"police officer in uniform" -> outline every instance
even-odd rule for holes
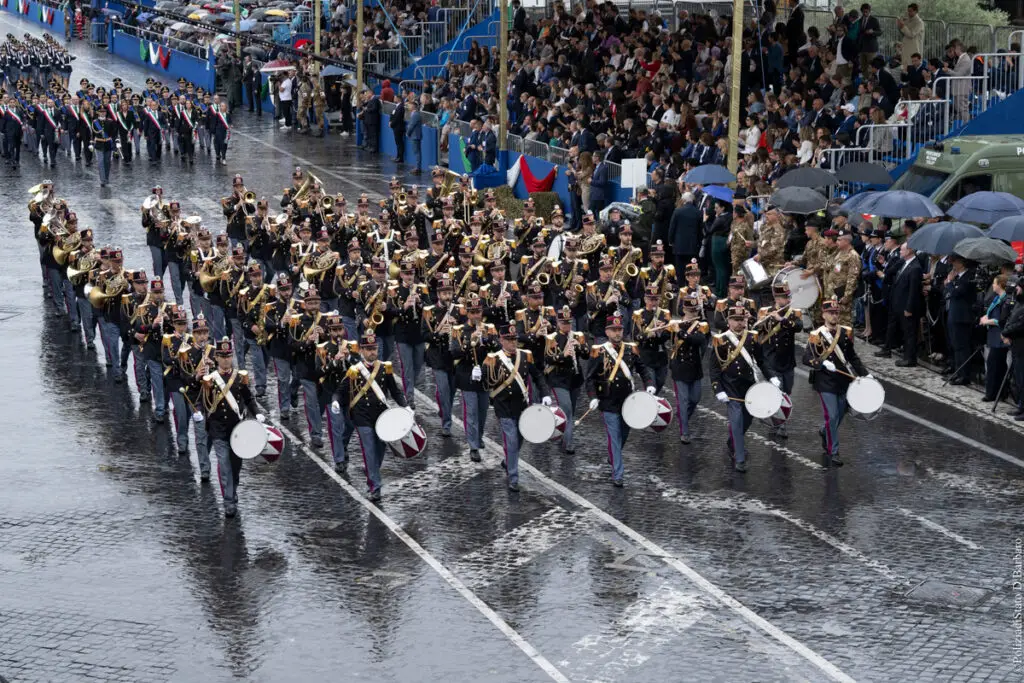
[[[501,332],[501,350],[488,354],[484,361],[483,376],[483,386],[488,392],[502,431],[505,460],[504,465],[507,475],[507,486],[510,491],[518,492],[518,466],[521,437],[518,425],[519,416],[530,403],[530,390],[526,382],[531,381],[542,396],[542,403],[549,407],[552,402],[542,373],[534,362],[532,352],[518,348],[519,332],[515,323],[509,323]]]
[[[623,319],[620,314],[607,316],[605,327],[604,342],[591,346],[590,365],[586,375],[587,394],[591,397],[589,410],[600,409],[608,441],[609,455],[613,485],[619,488],[623,486],[624,465],[622,452],[630,431],[621,414],[622,406],[626,398],[634,389],[633,376],[640,376],[649,394],[655,394],[653,374],[643,365],[635,344],[623,342]]]

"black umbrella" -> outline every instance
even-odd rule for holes
[[[889,172],[881,165],[868,162],[851,162],[843,165],[836,171],[835,175],[838,180],[844,182],[883,185],[887,186],[892,184],[893,180]]]
[[[976,237],[962,240],[955,247],[953,253],[975,262],[985,265],[996,266],[1015,263],[1018,257],[1016,250],[1011,246],[1000,240],[988,237]]]
[[[837,177],[830,172],[816,167],[800,167],[791,170],[782,175],[776,183],[778,189],[793,187],[809,188],[826,187],[838,184]]]
[[[907,243],[908,248],[931,255],[946,255],[951,254],[959,243],[965,239],[985,236],[984,232],[975,226],[965,223],[945,221],[926,225],[912,234]]]
[[[1002,218],[993,224],[986,233],[989,237],[1005,240],[1011,242],[1024,241],[1024,215]]]
[[[779,190],[772,195],[769,200],[770,205],[778,208],[785,213],[800,214],[809,214],[824,210],[827,204],[827,200],[824,195],[812,189],[805,187],[788,187]]]

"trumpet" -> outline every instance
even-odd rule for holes
[[[660,321],[655,318],[648,327],[644,329],[644,335],[650,335],[655,334],[663,331],[678,332],[684,321],[681,319],[671,319],[667,321]]]
[[[778,309],[771,311],[763,318],[757,321],[752,325],[752,329],[756,328],[773,318],[771,316],[775,313],[782,314],[790,308],[791,304],[788,304]]]
[[[584,292],[584,287],[580,284],[574,284],[565,289],[565,296],[570,305],[575,306]]]

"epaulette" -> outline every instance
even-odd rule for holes
[[[492,334],[496,333],[496,329],[494,325],[491,323],[485,323],[484,329],[486,333]]]
[[[638,346],[638,344],[634,342],[624,342],[623,345],[632,349],[636,350]]]
[[[757,341],[759,332],[755,330],[750,330],[749,332],[748,330],[748,335],[752,340],[753,341]]]
[[[765,318],[771,311],[771,307],[761,307],[758,311],[758,320]]]
[[[244,370],[239,370],[238,375],[243,385],[249,385],[249,378],[248,371]]]
[[[384,368],[385,374],[389,375],[393,374],[393,367],[391,361],[383,361],[382,364]]]
[[[347,344],[349,348],[350,353],[357,354],[359,353],[359,345],[358,341],[348,341]]]
[[[510,286],[512,290],[512,291],[516,292],[520,291],[517,283],[515,282],[509,282]]]
[[[432,305],[428,305],[423,308],[422,313],[426,321],[432,319],[434,306]]]
[[[704,334],[708,333],[710,328],[707,322],[701,322],[698,326],[698,331]]]
[[[532,363],[533,362],[533,358],[532,351],[523,349],[522,351],[525,356],[527,361]]]
[[[250,288],[249,287],[245,287],[238,292],[238,295],[243,297],[247,296],[248,292]]]
[[[515,312],[514,316],[515,320],[521,322],[525,320],[526,309],[520,309]]]
[[[721,299],[716,302],[715,311],[722,311],[726,310],[727,306],[727,302],[725,299]]]
[[[122,305],[125,305],[131,303],[132,297],[132,295],[128,294],[123,294],[121,297],[121,301]]]
[[[453,325],[452,329],[453,333],[457,333],[462,331],[461,330],[466,326],[462,324],[457,324],[459,325]]]
[[[642,321],[642,316],[643,310],[639,309],[634,311],[632,315],[632,319],[635,321]]]
[[[164,334],[162,337],[162,342],[163,346],[170,348],[172,344],[173,335],[169,334]]]
[[[493,352],[488,354],[486,358],[484,359],[483,364],[489,367],[493,366],[496,361],[496,353]]]
[[[358,369],[354,366],[349,367],[346,373],[346,377],[350,379],[355,379],[359,374]]]
[[[645,280],[649,279],[649,272],[650,268],[648,267],[644,267],[640,269],[640,274],[639,274],[641,279]]]
[[[545,306],[547,307],[542,307],[542,310],[546,316],[554,316],[555,314],[555,310],[553,306]]]
[[[716,347],[728,343],[728,341],[723,333],[713,335],[712,341],[712,345]]]
[[[596,282],[592,282],[587,284],[587,292],[590,293],[594,293],[596,290]]]
[[[524,266],[528,264],[529,258],[528,256],[524,255],[523,255],[520,260],[520,265]]]
[[[852,327],[842,326],[842,329],[849,339],[852,341],[854,337],[854,331]]]
[[[598,358],[601,354],[602,350],[600,345],[591,345],[590,358],[594,359]]]
[[[557,342],[556,337],[556,333],[552,333],[545,336],[545,348],[546,352],[552,351],[555,346]]]
[[[808,343],[818,345],[820,342],[820,337],[816,330],[809,333],[808,339]]]
[[[799,320],[802,320],[802,310],[800,309],[791,309],[792,312],[794,317]]]
[[[663,267],[667,274],[671,276],[675,276],[675,270],[674,265],[664,265]]]
[[[324,342],[316,344],[317,349],[326,349],[327,345],[330,342]]]

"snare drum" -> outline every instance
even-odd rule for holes
[[[673,412],[670,404],[663,398],[650,394],[645,391],[635,391],[626,397],[621,410],[623,421],[632,429],[650,429],[656,432],[660,432],[667,428],[671,422]]]
[[[748,288],[751,290],[759,289],[770,282],[771,278],[761,264],[752,257],[743,262],[741,268],[748,284]]]
[[[885,391],[882,385],[874,378],[858,377],[850,383],[846,394],[847,404],[852,415],[861,419],[871,421],[879,415],[885,399]]]
[[[778,427],[786,423],[790,417],[793,406],[791,398],[788,394],[782,393],[782,403],[778,411],[768,419],[768,423],[774,427]]]
[[[425,451],[426,439],[425,431],[415,422],[414,414],[406,408],[400,407],[395,407],[384,411],[378,418],[375,424],[375,432],[378,437],[387,444],[396,455],[405,458],[413,458]]]
[[[284,438],[282,434],[277,428],[262,423],[254,419],[247,419],[238,423],[230,434],[229,441],[232,451],[240,458],[248,460],[260,457],[268,462],[276,462],[284,450]]]
[[[775,415],[782,408],[784,395],[782,391],[769,381],[761,381],[751,386],[746,393],[744,399],[747,411],[754,418],[765,420]]]
[[[820,295],[820,288],[817,278],[813,276],[805,278],[806,270],[795,266],[789,266],[779,271],[773,279],[773,283],[785,282],[789,285],[790,291],[791,306],[798,309],[808,309],[814,306]]]
[[[566,416],[559,406],[546,406],[542,404],[534,404],[527,407],[520,416],[518,423],[519,430],[524,439],[530,443],[538,444],[561,439],[565,430]]]

